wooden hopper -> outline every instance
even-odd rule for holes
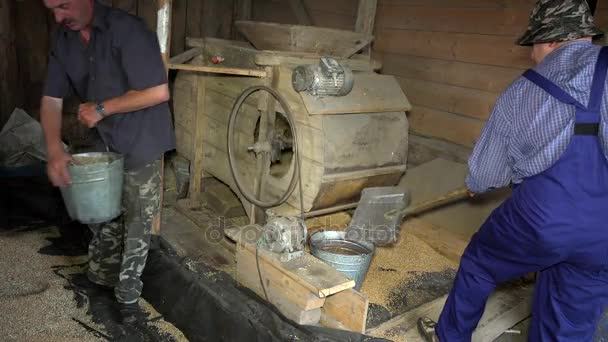
[[[320,55],[333,56],[347,58],[353,55],[367,45],[373,40],[373,36],[369,36],[364,34],[351,31],[318,27],[297,25],[247,21],[237,21],[235,24],[241,33],[259,50],[268,50],[292,52],[312,53]]]

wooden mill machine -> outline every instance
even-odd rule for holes
[[[179,69],[173,94],[177,151],[191,161],[190,197],[196,197],[200,191],[200,179],[204,171],[225,183],[239,196],[250,218],[255,212],[251,198],[257,199],[265,207],[272,206],[274,212],[284,215],[306,214],[310,216],[355,206],[363,188],[395,185],[405,171],[408,148],[408,121],[405,113],[411,106],[394,77],[377,73],[380,66],[366,54],[357,54],[371,43],[372,37],[356,32],[307,26],[242,21],[235,24],[249,42],[214,39],[188,39],[187,43],[192,49],[171,59],[171,68]],[[244,97],[235,110],[235,103],[245,90],[253,86],[265,88]],[[298,163],[293,153],[297,147],[301,173],[297,175]],[[301,188],[294,185],[293,178],[301,178]]]

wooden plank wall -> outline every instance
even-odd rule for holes
[[[530,49],[514,45],[516,38],[526,29],[529,13],[536,0],[378,0],[375,33],[376,40],[373,46],[374,57],[383,61],[383,73],[396,76],[402,88],[414,107],[409,116],[412,133],[443,140],[467,147],[473,146],[499,94],[532,63],[529,58]],[[304,0],[315,25],[353,30],[358,0]],[[253,0],[253,20],[296,24],[297,20],[291,9],[287,0]],[[608,23],[608,5],[600,0],[595,20],[604,28]]]
[[[0,129],[5,124],[14,108],[17,104],[21,95],[21,90],[19,86],[16,70],[17,66],[16,43],[16,36],[14,18],[16,9],[13,2],[2,2],[0,5]]]
[[[376,41],[374,47],[375,55],[383,60],[383,72],[396,76],[414,107],[409,114],[412,131],[421,135],[438,138],[469,147],[473,145],[499,94],[532,63],[529,58],[530,48],[515,46],[514,41],[526,29],[529,13],[536,0],[379,0],[376,21]],[[596,18],[600,26],[608,22],[608,12],[604,3],[600,2]]]

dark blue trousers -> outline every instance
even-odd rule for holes
[[[583,106],[547,79],[530,70],[523,75],[560,101],[576,106],[575,131],[567,150],[554,165],[542,173],[526,179],[514,189],[512,197],[495,210],[472,239],[465,251],[453,286],[438,323],[436,332],[441,342],[469,341],[483,312],[487,298],[497,285],[532,272],[538,272],[534,295],[532,323],[529,341],[591,341],[601,314],[608,304],[608,164],[601,147],[597,131],[600,120],[600,108],[608,65],[608,50],[603,48],[597,63],[588,107]]]

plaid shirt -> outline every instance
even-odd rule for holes
[[[562,103],[534,84],[523,77],[518,77],[500,96],[485,126],[469,160],[469,174],[466,180],[467,187],[472,191],[478,193],[516,183],[520,183],[526,178],[539,174],[554,164],[565,151],[573,134],[576,107]],[[553,82],[579,102],[586,106],[589,100],[591,84],[600,47],[589,42],[578,41],[563,45],[547,57],[533,69]],[[608,96],[603,96],[601,110],[600,139],[604,154],[608,158],[607,124],[608,106]]]

